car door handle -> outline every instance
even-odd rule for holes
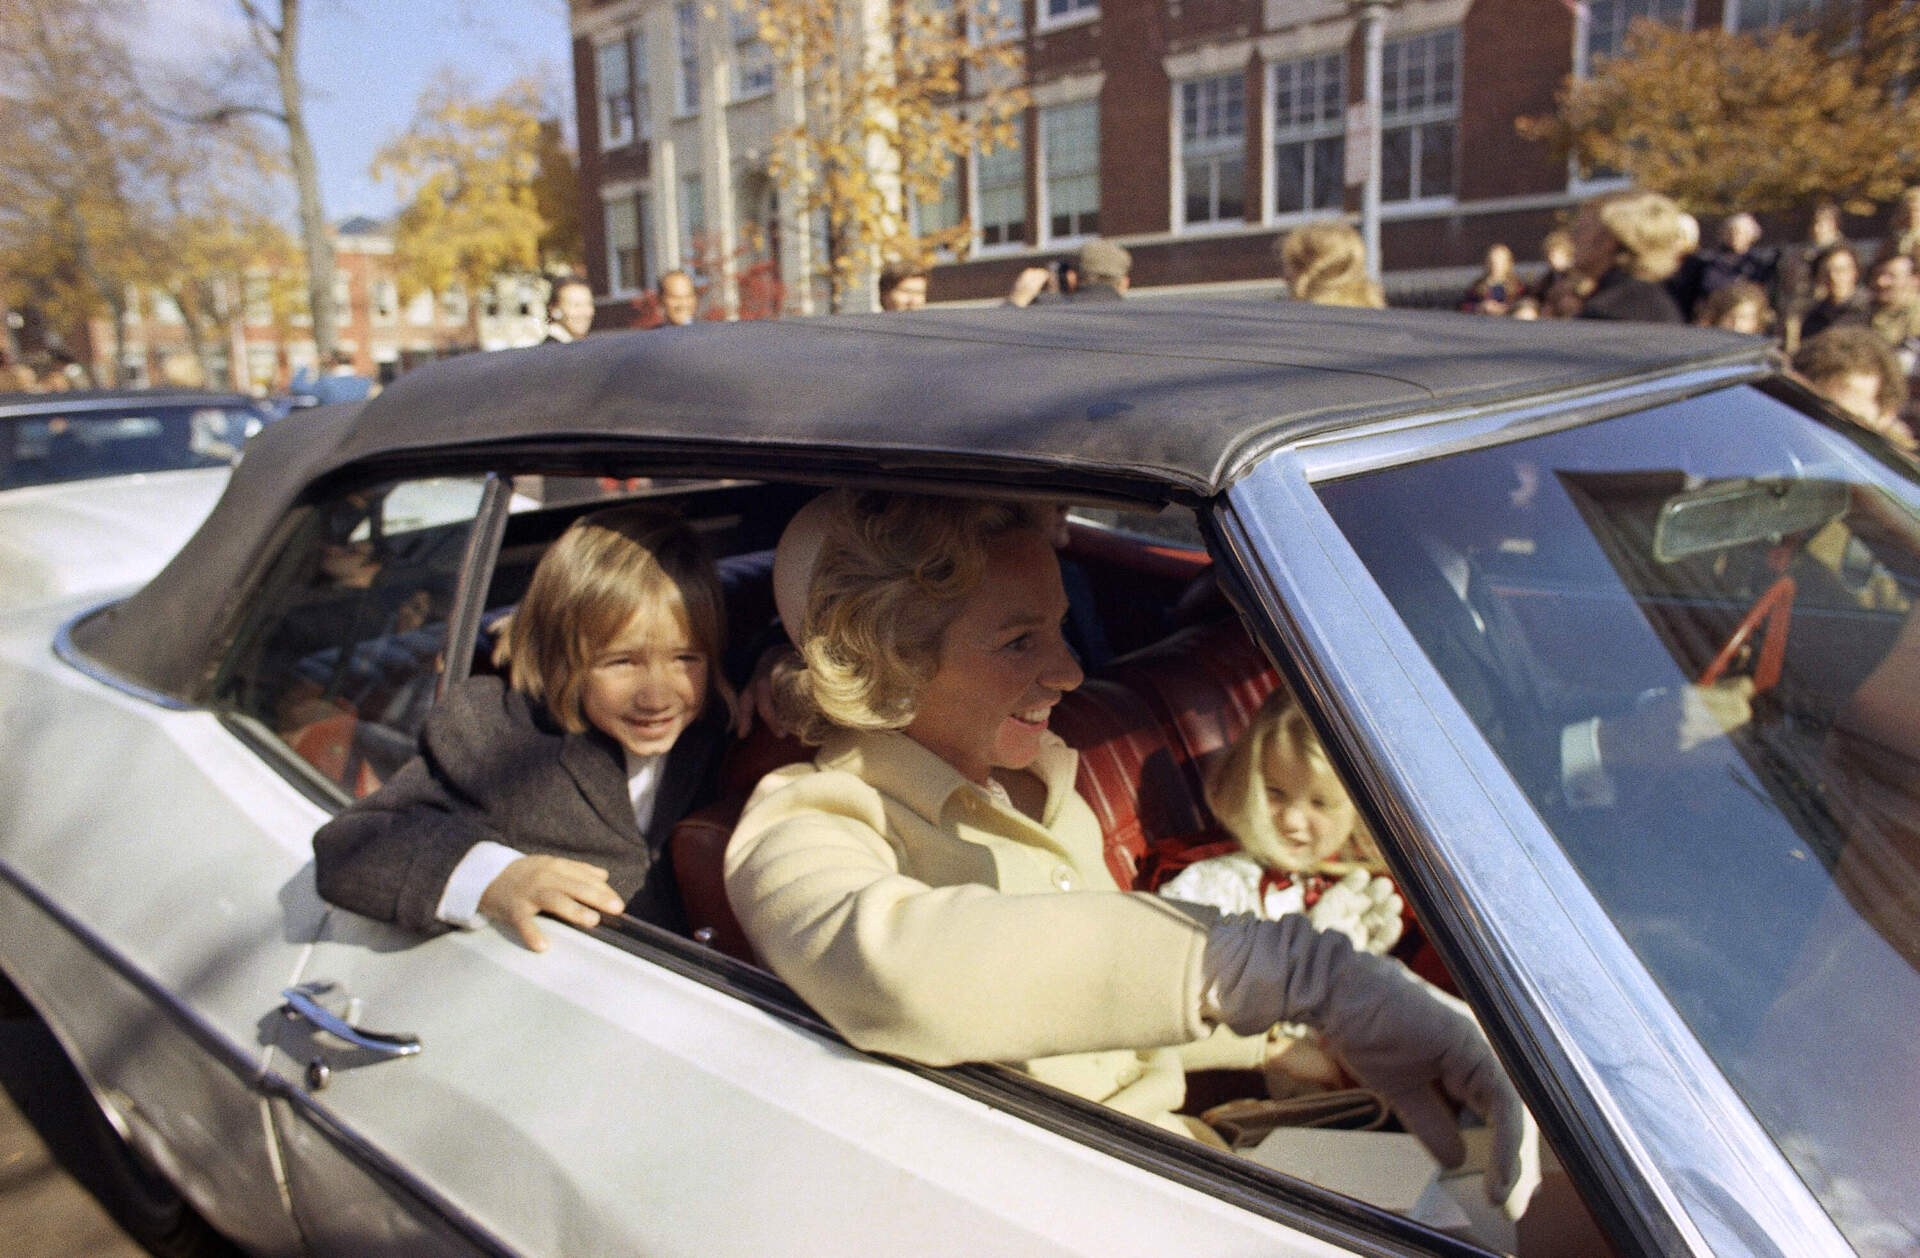
[[[377,1032],[358,1028],[320,1003],[317,998],[333,990],[336,985],[328,980],[306,983],[284,989],[281,994],[287,1003],[281,1009],[288,1019],[304,1019],[319,1029],[357,1048],[382,1057],[403,1057],[419,1053],[423,1045],[415,1035]]]

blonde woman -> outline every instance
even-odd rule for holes
[[[1577,317],[1589,319],[1677,323],[1686,322],[1678,305],[1662,285],[1697,241],[1697,227],[1672,199],[1658,193],[1628,190],[1586,202],[1573,224],[1574,271],[1591,284]]]
[[[1078,757],[1047,729],[1051,709],[1083,679],[1060,628],[1068,607],[1044,511],[1024,504],[834,490],[797,515],[776,556],[775,593],[800,653],[800,666],[777,679],[794,725],[820,749],[812,761],[769,774],[749,802],[726,854],[726,893],[751,943],[772,968],[857,1047],[936,1065],[976,1061],[1011,1063],[1042,1081],[1181,1133],[1204,1135],[1175,1113],[1185,1097],[1181,1046],[1203,1041],[1219,1024],[1255,1036],[1284,1021],[1316,1025],[1354,1071],[1380,1090],[1442,1161],[1457,1165],[1464,1150],[1444,1093],[1492,1122],[1498,1151],[1488,1193],[1510,1209],[1523,1200],[1524,1111],[1474,1023],[1395,962],[1354,950],[1344,934],[1316,932],[1305,918],[1223,917],[1117,887],[1106,869],[1100,826],[1074,788]]]
[[[1317,304],[1379,309],[1387,305],[1379,285],[1367,277],[1365,247],[1358,232],[1339,220],[1324,220],[1297,227],[1281,239],[1276,249],[1292,298]]]

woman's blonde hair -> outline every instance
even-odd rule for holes
[[[1617,263],[1638,279],[1657,282],[1665,279],[1679,268],[1680,261],[1697,244],[1697,224],[1668,196],[1651,191],[1625,190],[1596,199],[1588,204],[1618,246]]]
[[[901,729],[913,721],[921,691],[938,669],[941,638],[983,576],[992,542],[1022,529],[1044,532],[1043,509],[1031,504],[869,491],[830,491],[817,523],[823,535],[806,589],[803,624],[787,626],[800,655],[799,665],[775,670],[775,698],[782,718],[808,743],[818,745],[835,729]]]
[[[1269,749],[1277,744],[1294,759],[1309,766],[1316,775],[1325,774],[1345,796],[1346,790],[1302,709],[1283,685],[1268,695],[1241,736],[1209,768],[1206,778],[1206,801],[1218,821],[1254,859],[1267,868],[1292,869],[1280,854],[1286,849],[1275,829],[1266,789],[1264,766]],[[1361,867],[1380,874],[1386,870],[1366,824],[1355,809],[1352,835],[1346,844],[1316,872],[1342,874]]]
[[[1377,309],[1386,305],[1380,286],[1367,277],[1364,241],[1352,227],[1338,220],[1322,220],[1297,227],[1281,239],[1276,249],[1293,298],[1311,303]]]
[[[540,559],[527,591],[513,613],[508,644],[511,684],[545,707],[562,728],[576,734],[588,728],[581,698],[591,661],[642,610],[665,611],[676,619],[694,648],[707,657],[708,691],[732,713],[736,699],[721,669],[726,637],[725,606],[713,559],[698,535],[675,513],[652,505],[632,505],[601,510],[576,519]]]

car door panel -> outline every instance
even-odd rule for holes
[[[764,1254],[769,1253],[1163,1254],[1198,1247],[1301,1255],[1343,1252],[1067,1139],[768,1014],[736,997],[556,924],[545,924],[553,949],[535,955],[491,928],[419,942],[348,913],[333,914],[304,977],[334,982],[336,999],[355,999],[364,1024],[421,1038],[417,1056],[337,1068],[301,1109],[279,1109],[294,1196],[303,1219],[329,1219],[331,1231],[315,1225],[316,1253],[364,1253],[374,1239],[331,1194],[353,1183],[325,1163],[369,1149],[421,1179],[421,1187],[516,1253]],[[350,1139],[320,1141],[296,1128],[321,1120]],[[281,1041],[292,1056],[312,1049],[314,1039],[297,1030]]]
[[[0,643],[0,758],[35,789],[0,800],[0,852],[9,902],[0,927],[0,956],[34,959],[23,987],[124,1126],[152,1160],[172,1173],[215,1225],[261,1253],[295,1252],[299,1243],[280,1193],[257,1089],[264,1060],[261,1017],[271,998],[297,970],[322,914],[301,840],[322,815],[202,712],[166,711],[85,676],[45,652],[51,626],[34,648],[17,636]]]

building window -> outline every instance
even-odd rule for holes
[[[392,324],[398,317],[399,303],[397,286],[394,281],[387,279],[375,280],[371,286],[372,318],[375,323]]]
[[[1245,75],[1239,72],[1178,84],[1180,151],[1177,158],[1182,182],[1183,223],[1190,225],[1244,220],[1245,114]]]
[[[769,93],[773,90],[774,74],[770,48],[760,37],[756,13],[730,9],[730,32],[733,45],[733,100],[743,100]]]
[[[1027,212],[1025,154],[1016,128],[1015,142],[979,154],[974,162],[980,242],[983,247],[1025,243],[1028,239],[1026,226]]]
[[[1098,233],[1099,173],[1098,101],[1087,100],[1041,110],[1040,114],[1044,177],[1044,200],[1048,240],[1059,241]]]
[[[940,180],[937,198],[925,201],[910,197],[911,225],[916,236],[924,237],[958,227],[962,220],[961,191],[961,171],[957,161]]]
[[[698,13],[694,0],[680,0],[674,8],[677,52],[677,110],[682,115],[697,113],[701,105]]]
[[[1098,0],[1036,0],[1036,26],[1042,30],[1097,18],[1099,14]]]
[[[454,283],[441,295],[441,305],[442,317],[446,322],[460,324],[467,322],[469,313],[469,303],[466,291],[462,285]]]
[[[972,45],[993,45],[1024,36],[1024,5],[1022,0],[969,0],[965,12],[967,38]]]
[[[637,202],[635,197],[622,197],[605,202],[605,224],[609,285],[610,292],[616,296],[629,295],[644,287],[642,267],[643,249]]]
[[[1623,50],[1628,27],[1635,19],[1648,18],[1671,25],[1683,27],[1690,25],[1690,0],[1590,0],[1589,9],[1587,52],[1589,66],[1594,56],[1616,56]],[[1791,4],[1794,0],[1763,0],[1752,7],[1761,8],[1770,3],[1776,5]],[[1738,0],[1743,8],[1750,0]]]
[[[1346,76],[1344,52],[1333,52],[1304,58],[1273,63],[1269,77],[1273,117],[1274,191],[1271,200],[1276,216],[1342,209],[1344,202]]]
[[[679,218],[681,266],[690,271],[697,271],[702,263],[701,251],[706,247],[706,228],[703,179],[699,174],[682,176],[680,180]]]
[[[1801,28],[1811,26],[1821,17],[1826,6],[1825,0],[1734,0],[1728,7],[1728,19],[1735,32],[1749,32],[1785,25]],[[1685,19],[1662,19],[1677,21]]]
[[[423,290],[412,297],[407,306],[407,320],[411,325],[419,327],[431,326],[435,320],[435,301],[432,293]]]
[[[1384,46],[1381,115],[1381,201],[1404,202],[1452,195],[1455,190],[1455,152],[1459,106],[1459,35],[1456,27],[1386,41]]]
[[[632,143],[636,134],[635,101],[629,39],[623,37],[598,46],[596,57],[598,79],[600,148],[604,151],[620,148]]]
[[[351,321],[352,317],[351,283],[348,274],[337,270],[333,280],[332,296],[336,317],[339,321]]]

